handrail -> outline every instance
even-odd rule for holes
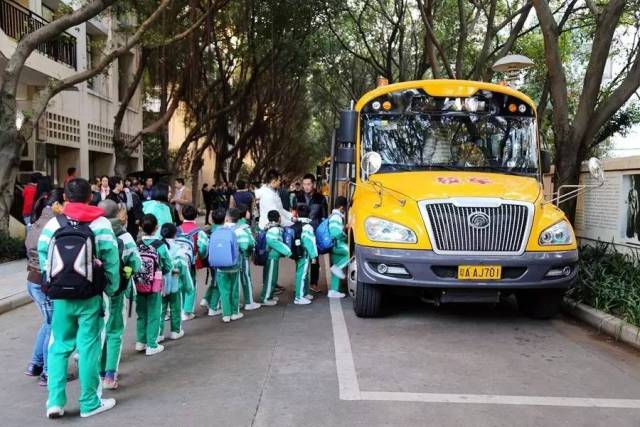
[[[18,41],[27,34],[37,30],[47,25],[49,21],[27,8],[20,5],[11,0],[0,0],[0,28],[10,37]],[[37,46],[37,50],[44,55],[54,60],[65,64],[77,69],[77,40],[75,36],[65,31],[55,39],[44,42]]]

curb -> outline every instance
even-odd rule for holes
[[[2,314],[23,306],[32,302],[32,300],[28,293],[25,291],[10,296],[1,300],[0,301],[0,314]]]
[[[640,328],[632,325],[612,315],[606,313],[584,304],[578,302],[567,297],[564,298],[563,310],[574,317],[594,327],[600,331],[639,350],[640,350]]]

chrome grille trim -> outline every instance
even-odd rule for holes
[[[453,198],[422,201],[418,205],[426,225],[433,250],[439,254],[504,255],[521,255],[525,250],[530,235],[534,212],[533,203],[521,202],[491,198]],[[487,214],[491,220],[488,227],[484,229],[473,228],[468,225],[468,216],[475,212],[481,212]]]

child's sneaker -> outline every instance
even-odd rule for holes
[[[217,310],[210,308],[208,310],[208,316],[216,316],[222,314],[222,310]]]
[[[297,298],[294,300],[294,304],[299,305],[306,305],[311,304],[311,301],[308,299],[304,297],[300,297],[302,298]]]
[[[112,409],[116,404],[116,403],[115,399],[109,398],[111,399],[101,399],[101,404],[95,409],[89,412],[83,413],[81,412],[80,416],[83,418],[90,417]]]
[[[306,295],[305,298],[309,300],[313,300],[314,298],[314,296],[310,294]]]
[[[207,308],[209,307],[209,303],[208,302],[204,297],[200,302],[199,305],[202,307]]]
[[[329,290],[327,296],[330,298],[344,298],[345,296],[345,294],[337,291],[331,290]]]
[[[238,320],[244,317],[244,314],[240,313],[239,313],[231,315],[231,320],[233,321]]]
[[[46,414],[47,418],[51,419],[55,419],[60,418],[64,415],[64,409],[58,406],[54,406],[47,409]]]
[[[184,330],[180,330],[179,332],[174,332],[172,331],[169,338],[172,340],[177,340],[183,337],[184,335]]]
[[[229,316],[223,316],[222,318],[222,322],[227,323],[229,323],[231,321],[231,317]]]
[[[103,389],[108,389],[113,390],[118,388],[118,384],[116,375],[114,373],[108,372],[105,376],[103,380],[102,385]]]
[[[157,343],[160,343],[164,341],[165,340],[165,336],[163,335],[159,335],[157,339]]]
[[[160,345],[156,346],[158,347],[152,348],[146,348],[145,353],[146,356],[151,356],[162,352],[163,350],[164,352],[164,346]]]
[[[261,306],[262,305],[256,302],[254,302],[250,304],[245,304],[244,307],[245,310],[255,310],[260,308]]]
[[[145,343],[137,342],[135,344],[135,351],[140,352],[145,350],[147,346],[146,345]]]
[[[330,268],[332,274],[336,277],[342,280],[344,280],[346,277],[344,272],[343,269],[339,268],[335,265]]]
[[[38,382],[39,386],[43,387],[47,387],[48,383],[48,377],[46,373],[42,372],[39,377],[39,381]]]
[[[195,314],[193,313],[183,313],[181,317],[182,321],[189,321],[195,318]]]
[[[262,302],[261,305],[266,306],[273,306],[277,305],[278,300],[270,299]]]

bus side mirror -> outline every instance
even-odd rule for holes
[[[541,164],[542,174],[546,174],[550,173],[551,169],[552,159],[551,153],[548,151],[543,150],[542,152],[541,150]]]

